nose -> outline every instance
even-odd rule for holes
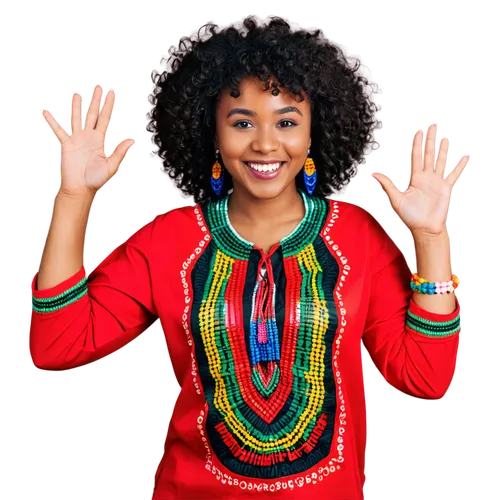
[[[259,152],[268,153],[275,151],[279,148],[280,143],[276,135],[276,131],[274,130],[274,126],[266,126],[260,128],[257,132],[255,138],[252,143],[252,149]]]

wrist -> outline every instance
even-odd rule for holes
[[[442,232],[438,233],[428,233],[424,231],[411,231],[414,240],[416,244],[425,244],[442,241],[445,241],[449,239],[449,237],[446,227]]]
[[[70,203],[75,204],[84,204],[91,203],[95,196],[95,192],[91,192],[71,193],[64,191],[60,189],[56,195],[56,200],[63,200]]]
[[[446,231],[438,235],[432,235],[420,233],[414,235],[414,244],[416,252],[416,272],[420,277],[432,282],[440,282],[450,280],[452,273],[450,258],[450,240]]]

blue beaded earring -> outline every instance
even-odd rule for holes
[[[314,162],[312,158],[308,157],[305,162],[305,164],[303,168],[304,182],[306,186],[308,194],[311,196],[316,186],[317,174]],[[308,148],[308,156],[310,152]]]
[[[224,170],[217,158],[219,151],[217,148],[216,153],[216,160],[212,167],[211,185],[213,190],[217,196],[220,195],[221,190],[223,185],[224,175]]]

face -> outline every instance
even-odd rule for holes
[[[304,165],[310,145],[310,102],[307,97],[303,102],[297,102],[285,88],[279,88],[280,92],[277,96],[272,95],[272,86],[267,91],[263,90],[264,83],[257,78],[245,77],[239,84],[240,97],[232,97],[227,89],[221,93],[216,109],[216,128],[215,147],[220,151],[219,158],[232,177],[235,193],[242,190],[257,198],[274,198],[292,184],[295,190],[295,178]],[[279,165],[276,171],[260,172],[254,170],[260,167],[252,162],[259,163],[262,170],[266,162],[274,168]]]

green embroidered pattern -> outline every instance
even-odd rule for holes
[[[232,226],[228,214],[228,197],[204,203],[200,207],[212,238],[208,252],[202,255],[192,270],[193,298],[191,312],[191,327],[200,376],[208,409],[205,432],[214,453],[228,470],[247,477],[272,479],[307,471],[327,457],[333,447],[334,423],[337,410],[336,384],[333,349],[336,333],[341,334],[333,290],[340,279],[338,265],[320,235],[331,206],[327,198],[308,196],[299,188],[305,207],[304,218],[289,235],[280,240],[284,278],[276,285],[270,257],[262,255],[249,274],[249,261],[254,244],[241,237]],[[276,310],[277,302],[283,317],[279,332]],[[261,274],[261,265],[265,265],[266,273]]]
[[[212,236],[217,245],[225,254],[234,259],[247,260],[254,244],[240,237],[230,223],[228,215],[228,207],[229,195],[222,199],[215,202],[207,203],[206,215]],[[280,240],[283,251],[283,257],[294,256],[313,242],[320,230],[322,222],[328,211],[328,203],[324,199],[306,195],[302,189],[296,188],[302,197],[305,208],[305,216],[292,233]]]
[[[88,292],[87,281],[87,277],[84,277],[81,281],[69,289],[60,294],[53,297],[41,298],[32,297],[32,304],[33,308],[36,312],[45,313],[51,312],[62,308],[78,300]]]
[[[406,323],[409,328],[421,334],[433,337],[443,337],[452,335],[458,333],[460,330],[460,314],[458,314],[456,318],[448,321],[435,321],[420,317],[409,311],[407,311]]]

